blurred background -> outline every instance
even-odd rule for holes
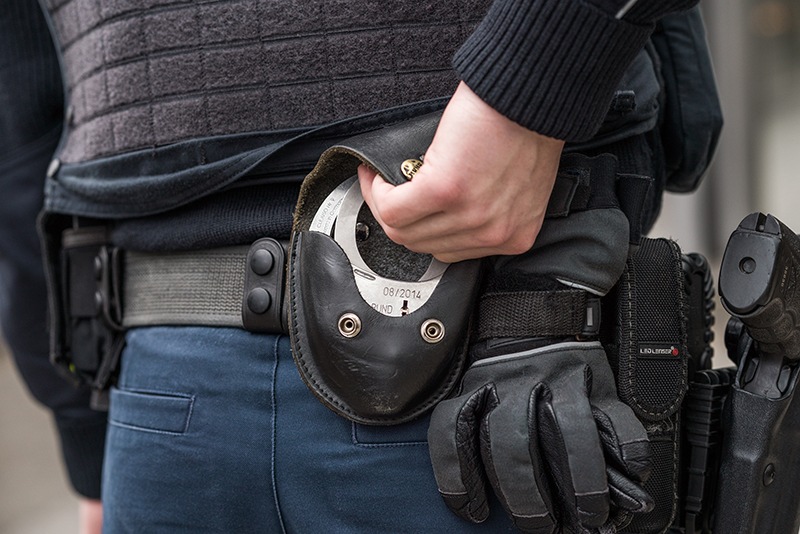
[[[659,224],[651,235],[675,238],[684,251],[702,252],[717,267],[727,238],[745,215],[756,210],[773,213],[796,231],[800,229],[800,180],[796,176],[800,167],[800,0],[702,0],[725,118],[725,125],[714,164],[699,191],[691,195],[667,195]],[[36,406],[22,386],[7,350],[0,339],[0,534],[41,534],[77,532],[76,500],[68,488],[56,444],[56,437],[48,413]],[[716,325],[723,326],[728,319],[718,305]],[[727,365],[718,342],[716,366]]]
[[[655,234],[674,237],[685,250],[702,252],[711,259],[719,259],[729,235],[745,215],[756,210],[773,213],[792,228],[800,229],[800,212],[794,204],[800,188],[795,169],[800,161],[800,0],[744,0],[736,2],[721,0],[701,0],[704,12],[725,119],[725,124],[714,164],[699,191],[689,196],[668,195]]]

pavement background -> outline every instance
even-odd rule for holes
[[[69,486],[60,459],[60,454],[57,444],[58,438],[48,412],[37,405],[25,389],[7,349],[0,339],[0,534],[68,534],[77,532],[77,501]]]

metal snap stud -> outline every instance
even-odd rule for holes
[[[423,163],[420,159],[412,158],[406,160],[402,162],[401,167],[401,172],[408,180],[412,180],[414,176],[419,170]]]
[[[421,334],[423,339],[427,342],[432,344],[440,342],[445,337],[445,327],[441,322],[435,319],[428,319],[421,325]]]
[[[360,318],[356,315],[352,313],[344,313],[339,319],[338,324],[338,328],[342,336],[349,338],[354,338],[360,333],[362,326]]]
[[[247,298],[247,307],[254,313],[260,315],[266,312],[270,308],[272,301],[271,293],[263,288],[255,288],[248,293]]]
[[[263,249],[258,249],[252,255],[250,261],[250,267],[253,272],[258,275],[263,276],[269,273],[272,269],[274,265],[274,256],[269,250]]]

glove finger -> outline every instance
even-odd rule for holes
[[[629,477],[620,472],[612,466],[608,464],[607,471],[609,490],[612,507],[616,508],[615,513],[645,513],[651,511],[654,506],[654,500],[638,483],[631,481]]]
[[[480,523],[488,517],[489,509],[486,480],[480,458],[479,429],[485,411],[493,409],[498,403],[494,385],[487,385],[469,394],[440,402],[433,411],[428,432],[428,443],[434,473],[439,491],[448,507],[457,515],[473,523]]]
[[[630,407],[616,399],[594,399],[592,408],[600,439],[606,454],[606,461],[635,482],[645,482],[649,476],[651,469],[650,447],[647,432]]]
[[[556,520],[540,454],[534,441],[530,439],[537,434],[534,399],[530,390],[521,390],[504,396],[500,405],[487,415],[481,428],[481,452],[486,471],[495,493],[519,530],[530,533],[547,534],[553,532],[556,526]]]
[[[540,448],[544,451],[548,470],[558,488],[565,514],[564,521],[575,529],[579,527],[598,528],[604,524],[609,515],[609,497],[603,452],[588,399],[587,380],[587,368],[576,367],[544,387],[538,388],[537,415],[541,430],[539,436]]]
[[[590,401],[593,407],[600,437],[607,454],[607,460],[615,464],[618,469],[638,481],[646,481],[650,471],[650,449],[646,431],[630,407],[619,400],[616,388],[616,382],[604,353],[600,352],[590,367],[588,386],[590,393]]]

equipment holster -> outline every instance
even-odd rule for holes
[[[43,213],[39,222],[45,259],[50,311],[51,360],[66,377],[78,385],[92,388],[92,407],[99,410],[108,410],[107,390],[116,376],[120,353],[124,345],[124,337],[121,325],[121,251],[109,244],[105,225],[96,224],[72,227],[71,218]]]
[[[800,441],[800,426],[788,423],[800,421],[800,402],[796,394],[799,373],[793,372],[787,394],[775,400],[743,390],[738,378],[730,392],[724,418],[726,433],[719,476],[720,480],[714,528],[719,534],[767,532],[780,534],[797,532],[800,522],[800,514],[796,473],[800,473],[800,457],[797,453],[797,445]],[[747,366],[740,368],[740,373],[746,372]]]
[[[617,285],[604,303],[604,309],[613,311],[603,316],[606,350],[617,379],[618,395],[631,408],[646,428],[650,442],[653,470],[644,488],[654,500],[655,506],[651,512],[636,515],[624,532],[647,533],[665,532],[671,525],[678,509],[679,453],[681,434],[680,407],[687,390],[687,308],[680,251],[673,241],[645,238],[633,256],[629,258],[626,269]]]
[[[724,416],[724,436],[714,530],[718,534],[761,532],[779,534],[794,534],[800,527],[800,493],[797,485],[800,463],[797,446],[800,441],[800,398],[797,393],[800,376],[800,336],[797,331],[800,303],[800,238],[774,216],[755,212],[744,219],[730,237],[721,263],[719,286],[723,304],[734,318],[729,324],[729,333],[738,338],[735,353],[739,358],[739,369],[727,400]]]

